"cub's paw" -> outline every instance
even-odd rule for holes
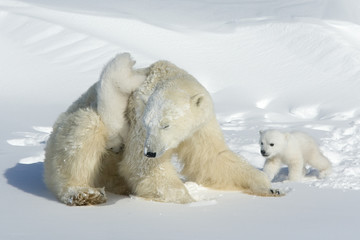
[[[93,205],[100,204],[106,202],[106,196],[104,188],[79,187],[69,187],[66,193],[59,199],[67,205],[72,206],[78,206]]]
[[[118,153],[123,150],[124,145],[122,140],[121,140],[120,136],[116,135],[112,136],[110,136],[106,144],[106,149],[109,150],[110,150],[115,153]]]

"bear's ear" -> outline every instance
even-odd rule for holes
[[[205,97],[203,93],[199,93],[201,94],[197,94],[193,96],[190,98],[191,104],[192,105],[197,107],[201,106],[202,102],[203,102],[204,98]]]
[[[259,130],[259,134],[262,135],[263,134],[263,130]]]

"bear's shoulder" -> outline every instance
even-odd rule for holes
[[[298,131],[300,132],[294,132],[291,134],[293,139],[298,143],[296,144],[303,145],[307,145],[312,144],[312,145],[316,144],[316,143],[315,139],[306,133],[302,132]]]

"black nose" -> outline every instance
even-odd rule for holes
[[[261,154],[264,155],[266,154],[266,151],[265,150],[261,150]]]
[[[147,152],[145,155],[146,157],[151,158],[155,158],[156,156],[156,152]]]

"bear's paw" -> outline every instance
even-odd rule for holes
[[[136,194],[138,195],[138,196],[152,201],[163,202],[173,203],[184,204],[190,203],[195,201],[184,186],[180,187],[170,186],[172,187],[163,188],[159,188],[154,191],[155,192],[145,192]]]
[[[269,190],[270,196],[278,197],[276,196],[283,196],[286,194],[284,193],[278,189],[271,189]]]
[[[250,189],[244,190],[245,193],[252,195],[254,195],[266,197],[280,197],[285,195],[286,193],[287,192],[278,189],[268,188],[254,188]]]
[[[186,188],[176,188],[172,189],[169,189],[167,193],[164,197],[166,202],[171,202],[175,203],[184,204],[190,203],[195,201],[189,193]]]
[[[66,205],[71,206],[80,206],[93,205],[100,204],[106,202],[106,196],[104,188],[79,187],[72,187],[68,189],[67,193],[62,196],[64,197],[61,197],[61,201],[65,203]]]

